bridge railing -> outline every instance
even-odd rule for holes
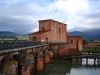
[[[60,42],[54,42],[56,43],[52,42],[47,43],[49,42],[34,42],[36,41],[31,42],[23,40],[14,40],[16,41],[9,40],[11,41],[5,40],[7,41],[0,41],[0,55],[6,54],[9,53],[19,52],[25,50],[29,50],[30,49],[42,47],[46,46],[54,46],[58,45],[56,46],[61,45],[67,45],[67,43],[60,43],[62,42],[58,43]],[[51,49],[53,48],[49,47],[49,50],[53,50]]]
[[[35,41],[31,42],[26,40],[0,40],[0,50],[4,50],[18,48],[27,47],[32,46],[39,45],[43,44],[42,45],[44,44],[55,45],[67,45],[69,43],[57,42],[48,42],[50,43],[46,42]]]
[[[7,40],[9,41],[5,40],[7,41],[0,41],[0,50],[4,50],[18,48],[27,47],[32,46],[39,45],[43,44],[40,42],[33,42],[35,41],[31,42],[24,40]]]

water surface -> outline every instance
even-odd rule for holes
[[[85,59],[81,59],[83,60],[79,62],[73,62],[75,63],[67,61],[62,60],[64,61],[54,60],[52,63],[45,65],[45,67],[43,71],[37,71],[35,75],[100,75],[100,65],[99,64],[100,62],[97,62],[97,59],[95,64],[94,65],[94,60],[93,59],[89,59],[88,62],[88,64],[86,64],[86,60]]]

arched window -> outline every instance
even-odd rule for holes
[[[48,42],[48,38],[46,36],[45,41]]]

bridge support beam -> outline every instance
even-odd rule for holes
[[[86,65],[88,65],[88,58],[86,58]]]
[[[94,66],[96,63],[96,58],[94,58]]]
[[[49,52],[50,56],[50,59],[52,59],[54,54],[53,55],[53,51],[51,51]]]
[[[38,59],[37,57],[37,70],[43,70],[44,66],[44,64],[43,57],[39,57]]]
[[[100,63],[100,58],[97,59],[97,64]]]
[[[5,62],[4,63],[4,67],[3,65],[4,70],[7,75],[18,75],[18,62],[14,59],[12,58],[10,59]]]
[[[33,75],[34,65],[23,65],[22,68],[22,75]]]
[[[46,53],[44,57],[44,63],[46,63],[46,64],[50,62],[50,54],[48,53]]]

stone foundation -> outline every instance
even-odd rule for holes
[[[7,72],[7,75],[17,75],[18,71],[18,62],[14,59],[10,59],[4,63],[4,70],[6,74]]]
[[[39,57],[41,58],[37,58],[37,70],[43,70],[44,66],[43,57]]]
[[[49,52],[50,56],[50,59],[52,59],[54,54],[53,55],[53,51],[51,51]]]
[[[26,66],[22,66],[22,75],[33,75],[34,65],[35,64],[28,66],[24,65]]]
[[[46,55],[45,53],[44,59],[44,63],[49,63],[50,61],[50,54],[48,52]]]

